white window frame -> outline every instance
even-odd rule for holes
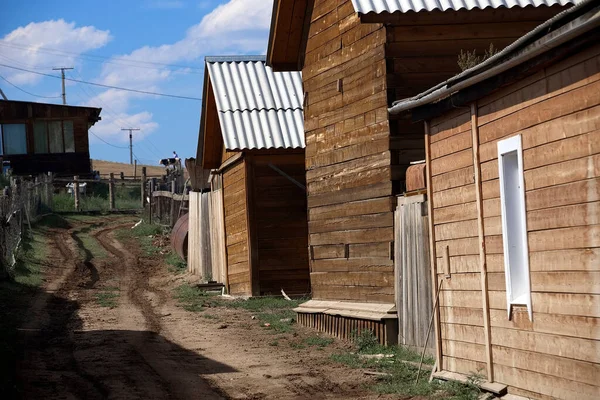
[[[521,135],[517,135],[506,139],[502,140],[497,143],[501,205],[503,244],[508,318],[511,319],[512,309],[512,305],[523,305],[527,307],[529,317],[532,321],[531,291],[529,261],[528,239],[526,213],[522,142]],[[518,183],[519,189],[516,194],[511,194],[517,196],[518,217],[519,217],[521,230],[517,234],[517,240],[520,248],[515,251],[520,251],[520,266],[511,265],[511,251],[508,238],[509,232],[507,220],[507,197],[508,193],[505,192],[504,160],[503,156],[515,152],[517,153],[518,171]],[[518,298],[514,298],[513,289],[513,285],[511,279],[511,270],[514,270],[519,267],[523,273],[523,285],[526,289],[526,293],[521,293]]]

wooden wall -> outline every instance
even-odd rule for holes
[[[27,135],[27,155],[3,155],[4,160],[10,161],[13,173],[19,175],[51,172],[70,175],[87,174],[91,173],[91,164],[89,152],[88,123],[95,123],[100,110],[91,108],[63,106],[59,105],[13,101],[0,101],[0,123],[21,123],[26,125]],[[34,122],[37,120],[49,121],[54,120],[73,120],[75,153],[34,154]]]
[[[228,279],[230,294],[237,295],[248,295],[252,293],[250,274],[249,234],[248,229],[246,177],[246,160],[242,159],[223,172],[223,197],[224,205]]]
[[[312,14],[303,72],[303,80],[306,93],[305,120],[306,144],[306,173],[308,196],[309,242],[311,246],[311,280],[314,299],[343,300],[370,302],[394,303],[393,262],[390,256],[390,244],[393,240],[393,206],[387,106],[385,63],[385,30],[381,24],[361,24],[350,1],[316,0]]]
[[[497,52],[562,10],[562,7],[543,7],[537,8],[529,7],[522,10],[492,9],[437,13],[409,13],[397,21],[386,25],[386,39],[387,89],[388,101],[390,105],[396,100],[409,98],[430,88],[461,72],[458,62],[458,57],[461,51],[476,51],[477,56],[483,56],[492,43]],[[391,116],[390,129],[392,137],[392,162],[398,170],[397,175],[402,178],[406,169],[411,161],[424,160],[423,124],[414,124],[409,120]]]
[[[600,64],[600,45],[596,45],[479,100],[476,107],[482,186],[482,209],[488,279],[491,357],[495,380],[509,385],[509,392],[536,398],[595,399],[600,391],[600,215]],[[441,338],[444,369],[467,374],[486,367],[486,343],[482,307],[482,288],[479,270],[478,216],[474,180],[471,117],[468,109],[458,109],[432,121],[430,149],[436,247],[437,256],[441,257],[444,246],[449,246],[452,277],[444,282],[440,297]],[[525,309],[515,308],[512,320],[507,318],[498,174],[497,141],[517,134],[522,134],[533,316],[531,322]],[[437,258],[437,272],[443,273],[442,260]]]
[[[293,154],[253,155],[249,158],[251,175],[250,180],[253,194],[252,207],[252,233],[255,238],[257,251],[253,268],[258,268],[258,290],[260,295],[279,295],[282,288],[287,294],[310,294],[310,287],[308,253],[308,233],[306,199],[305,191],[271,168],[269,164],[274,165],[300,183],[305,185],[304,160],[304,151]]]

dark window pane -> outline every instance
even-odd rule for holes
[[[27,154],[27,149],[26,128],[25,124],[4,124],[2,128],[4,147],[4,154],[8,155]]]
[[[73,121],[63,121],[65,152],[70,153],[71,153],[75,152],[74,135]]]
[[[64,151],[62,131],[62,121],[52,121],[48,123],[49,136],[50,148],[50,153],[63,153]]]
[[[34,124],[34,152],[37,154],[41,154],[48,153],[48,144],[47,127],[47,123],[44,121],[35,121]]]

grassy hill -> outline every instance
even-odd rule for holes
[[[99,171],[102,177],[108,176],[110,173],[114,173],[115,177],[118,177],[122,171],[125,176],[134,176],[134,170],[134,166],[126,163],[122,163],[99,160],[92,160],[92,169],[95,171]],[[143,165],[137,164],[137,172],[135,175],[139,176],[141,175],[142,167],[146,167],[147,175],[155,177],[161,176],[165,174],[165,170],[164,167],[157,165]]]

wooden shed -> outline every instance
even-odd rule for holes
[[[237,57],[207,57],[201,122],[197,157],[204,169],[212,169],[211,189],[221,197],[223,225],[214,224],[212,229],[223,230],[227,285],[230,293],[236,295],[258,295],[281,294],[282,289],[288,294],[308,294],[310,290],[308,255],[308,236],[304,160],[303,109],[302,79],[299,72],[274,72],[266,65],[264,57],[241,56]]]
[[[101,109],[97,108],[84,107],[6,100],[0,100],[0,156],[5,162],[9,162],[14,175],[34,175],[49,172],[68,176],[91,174],[91,167],[88,134],[89,128],[99,121]]]
[[[412,96],[460,72],[457,60],[461,51],[476,51],[479,56],[492,45],[500,50],[542,22],[563,10],[571,1],[556,0],[508,2],[477,1],[472,9],[460,1],[438,2],[413,2],[354,0],[275,0],[267,61],[277,71],[302,70],[305,95],[306,177],[307,181],[311,278],[313,298],[319,301],[306,304],[299,312],[312,314],[305,320],[312,324],[325,310],[333,315],[340,308],[357,310],[356,319],[371,319],[381,324],[395,315],[395,264],[394,215],[397,197],[405,192],[405,173],[411,162],[424,159],[423,125],[416,125],[406,118],[388,115],[388,108],[394,100]],[[377,334],[382,342],[393,342],[396,338],[382,337],[379,328]],[[353,325],[356,321],[349,317],[343,324]]]
[[[568,10],[522,37],[519,41],[484,63],[391,108],[392,113],[412,112],[412,119],[426,123],[427,169],[431,241],[431,259],[435,290],[440,296],[436,312],[436,331],[439,374],[448,376],[448,372],[469,375],[481,371],[489,381],[507,385],[509,393],[537,399],[597,399],[600,394],[600,205],[600,7],[597,1],[586,1]]]

